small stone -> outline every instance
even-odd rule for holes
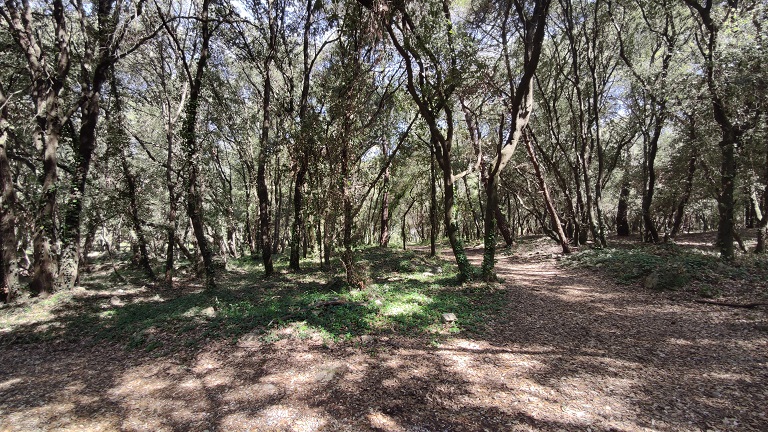
[[[118,297],[116,296],[114,296],[110,298],[110,305],[118,307],[124,305],[123,301]]]
[[[451,323],[456,321],[457,318],[456,318],[455,314],[451,313],[443,313],[442,316],[443,321],[447,323]]]
[[[212,318],[216,316],[216,312],[214,308],[211,306],[202,310],[201,309],[200,315],[205,317]]]

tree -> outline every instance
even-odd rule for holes
[[[722,61],[729,57],[721,52],[723,43],[720,37],[721,31],[730,24],[738,25],[737,20],[750,13],[750,7],[733,0],[720,5],[708,0],[703,4],[694,0],[684,0],[695,17],[699,26],[696,36],[696,44],[703,58],[703,70],[714,119],[720,129],[721,137],[719,144],[721,156],[720,167],[720,182],[718,196],[718,211],[719,215],[717,243],[723,260],[732,260],[735,254],[734,243],[734,194],[737,171],[736,150],[746,133],[755,127],[760,113],[752,100],[729,102],[729,96],[733,96],[736,89],[728,81],[731,77],[723,72],[727,64]]]

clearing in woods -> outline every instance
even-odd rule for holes
[[[643,287],[642,279],[622,285],[622,274],[610,274],[610,260],[572,265],[543,240],[531,239],[498,260],[499,284],[453,284],[450,263],[427,259],[423,250],[408,253],[374,250],[367,252],[371,270],[369,287],[362,291],[345,291],[334,277],[315,271],[296,275],[283,271],[264,283],[248,265],[233,266],[216,294],[206,294],[190,281],[184,290],[173,291],[113,281],[112,267],[104,265],[73,292],[2,307],[0,314],[2,345],[0,360],[0,431],[71,430],[234,431],[238,430],[281,431],[524,431],[767,430],[768,416],[768,309],[762,304],[747,308],[702,303],[702,294],[718,293],[720,302],[741,304],[765,302],[765,279],[748,271],[704,287],[659,291]],[[471,249],[469,258],[479,265],[483,250]],[[455,313],[456,323],[440,322],[441,313]],[[694,235],[681,238],[680,244],[698,239]]]

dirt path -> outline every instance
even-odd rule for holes
[[[739,310],[699,304],[678,297],[613,285],[587,272],[560,269],[550,252],[501,258],[498,267],[508,299],[507,312],[490,326],[485,336],[469,339],[459,335],[438,346],[425,338],[374,338],[327,347],[319,341],[288,339],[269,344],[246,340],[237,345],[218,343],[207,346],[191,359],[158,358],[101,344],[93,346],[61,343],[14,345],[0,353],[0,431],[71,430],[223,431],[227,430],[354,431],[560,431],[699,431],[768,431],[768,310]],[[475,249],[469,256],[477,263],[482,255]]]

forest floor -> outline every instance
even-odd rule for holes
[[[498,257],[499,284],[455,284],[449,262],[426,258],[424,252],[363,250],[371,281],[365,290],[345,290],[335,275],[312,270],[293,275],[280,266],[278,276],[263,282],[256,265],[232,262],[215,293],[202,292],[192,279],[183,279],[174,291],[141,284],[141,277],[124,269],[120,278],[103,262],[76,290],[43,299],[31,299],[0,309],[0,431],[72,430],[183,431],[561,431],[768,431],[768,307],[761,305],[746,308],[699,302],[708,299],[741,305],[768,301],[766,262],[747,257],[732,267],[719,264],[707,252],[708,235],[682,236],[679,250],[656,249],[644,254],[626,242],[606,252],[583,252],[565,259],[544,239],[529,239]],[[470,259],[478,265],[482,251],[470,248]],[[442,313],[456,314],[456,322],[442,323]],[[705,251],[693,256],[684,251],[695,246]],[[688,257],[671,264],[671,255]],[[665,291],[658,283],[679,286]]]

